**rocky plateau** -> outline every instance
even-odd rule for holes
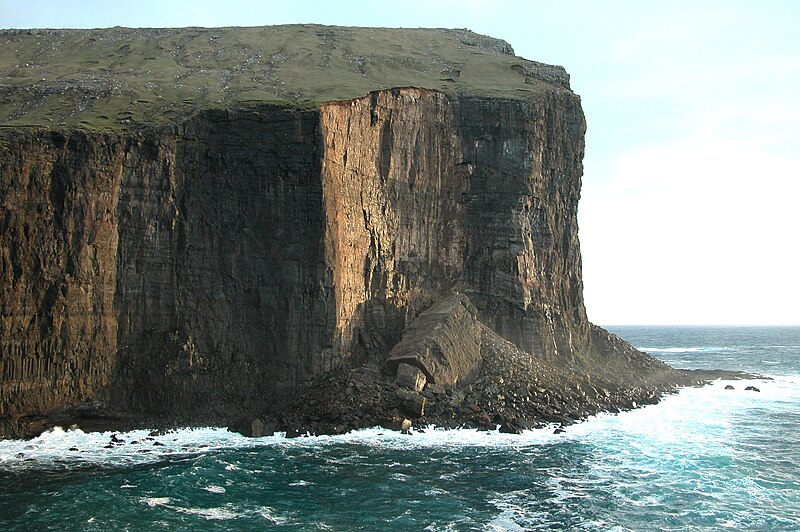
[[[588,321],[584,307],[577,214],[583,168],[585,119],[565,69],[517,58],[508,43],[464,30],[347,28],[306,25],[251,28],[0,30],[0,437],[27,437],[58,424],[76,424],[88,430],[221,424],[257,437],[280,429],[289,435],[342,432],[364,426],[466,426],[515,432],[549,423],[566,424],[601,411],[616,411],[656,401],[664,393],[714,376],[670,368]]]

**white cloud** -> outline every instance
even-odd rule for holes
[[[796,233],[800,226],[800,213],[794,205],[800,194],[800,155],[795,157],[778,154],[762,149],[757,142],[704,139],[682,140],[636,150],[618,159],[612,171],[616,178],[599,186],[587,186],[580,209],[587,306],[591,319],[601,323],[739,323],[800,322],[795,306],[800,297],[800,282],[795,274],[800,260]]]

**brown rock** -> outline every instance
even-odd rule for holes
[[[418,366],[432,384],[450,387],[471,382],[477,375],[481,365],[481,326],[476,317],[476,312],[465,295],[453,295],[439,302],[421,314],[404,333],[403,338],[391,351],[387,363],[392,368],[399,368],[401,364]]]
[[[400,408],[405,415],[413,419],[425,416],[426,398],[417,392],[410,390],[399,389],[397,393],[398,396],[401,400]]]
[[[260,418],[256,418],[252,420],[250,425],[251,429],[251,436],[256,438],[266,436],[265,429],[265,424]]]
[[[400,363],[397,367],[395,381],[396,384],[409,388],[416,391],[422,391],[425,386],[427,379],[424,373],[418,367],[404,363]]]

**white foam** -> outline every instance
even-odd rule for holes
[[[305,437],[286,439],[282,433],[262,438],[248,438],[221,428],[183,429],[149,439],[147,429],[121,433],[86,433],[80,430],[65,430],[56,428],[31,441],[11,440],[0,441],[0,469],[62,469],[82,466],[115,468],[156,462],[175,457],[192,456],[219,450],[249,448],[268,446],[285,447],[297,446],[312,447],[345,444],[379,446],[398,449],[480,447],[519,447],[550,444],[561,441],[561,437],[553,434],[552,428],[527,431],[521,436],[501,433],[497,431],[459,430],[447,430],[434,427],[413,430],[409,435],[379,427],[374,427],[334,436]],[[111,439],[114,435],[128,443],[114,445]],[[234,464],[227,464],[225,469],[234,470],[239,468]]]
[[[208,508],[192,507],[183,507],[176,503],[169,497],[142,497],[139,502],[152,508],[159,507],[164,508],[179,513],[198,516],[211,521],[223,521],[232,520],[251,515],[256,515],[265,519],[276,525],[285,525],[289,523],[289,519],[276,515],[274,510],[266,506],[260,506],[250,509],[240,509],[230,503],[220,506]],[[225,493],[224,489],[221,491],[212,491],[215,493]]]
[[[721,351],[726,350],[726,348],[720,347],[672,347],[668,348],[646,347],[637,347],[638,350],[649,353],[688,353],[711,352]]]
[[[526,521],[531,520],[532,517],[524,506],[518,503],[521,500],[526,500],[529,496],[527,492],[523,490],[502,495],[503,496],[487,501],[491,504],[498,510],[498,514],[487,524],[488,530],[505,531],[520,531],[527,530],[518,523],[522,517],[526,517]]]
[[[255,508],[254,512],[261,517],[267,520],[276,525],[285,525],[289,524],[290,520],[288,518],[276,515],[275,510],[269,507],[265,506],[261,506]]]
[[[614,415],[602,414],[568,427],[565,433],[556,435],[552,427],[527,431],[520,435],[467,429],[447,430],[434,427],[413,430],[411,436],[378,427],[359,430],[343,435],[285,439],[282,434],[261,438],[247,438],[220,428],[184,429],[149,439],[146,429],[117,434],[128,443],[111,445],[112,432],[94,433],[56,428],[31,441],[15,440],[0,441],[0,469],[38,468],[59,469],[83,465],[114,468],[160,461],[171,457],[190,456],[218,450],[275,446],[280,448],[293,446],[310,447],[345,444],[379,446],[396,449],[479,447],[520,448],[556,444],[629,434],[639,436],[643,450],[651,443],[662,443],[660,452],[679,454],[678,450],[669,449],[668,443],[693,437],[698,445],[715,439],[715,433],[733,430],[738,420],[753,410],[796,408],[800,401],[800,376],[764,380],[716,381],[705,387],[683,389],[677,394],[667,396],[658,404]],[[761,392],[745,391],[746,386],[756,386]],[[237,465],[227,464],[225,469],[236,470]],[[734,386],[735,390],[724,390],[727,384]]]
[[[207,520],[233,520],[243,515],[233,510],[229,505],[225,507],[203,508],[192,508],[172,507],[170,508],[176,511],[182,513],[200,516]]]
[[[61,464],[71,464],[115,467],[153,462],[174,456],[200,454],[216,449],[249,447],[258,442],[262,444],[277,441],[278,437],[253,440],[220,428],[185,429],[154,437],[148,437],[149,430],[139,430],[123,433],[105,432],[86,433],[80,430],[65,430],[57,427],[30,441],[18,440],[0,441],[0,468],[39,467],[55,467]],[[114,444],[110,438],[114,435],[125,441],[125,444]]]
[[[168,505],[172,500],[168,497],[145,497],[140,499],[140,501],[150,507],[163,506]]]
[[[625,461],[625,453],[631,453],[631,462],[642,463],[634,457],[642,457],[654,462],[670,461],[674,467],[692,468],[695,456],[729,456],[732,452],[725,447],[736,442],[747,427],[743,423],[755,416],[761,416],[766,411],[796,410],[800,404],[800,379],[793,377],[781,377],[774,380],[742,380],[736,381],[718,380],[704,387],[682,389],[678,394],[666,396],[660,403],[616,415],[602,414],[568,428],[563,437],[568,440],[607,444],[612,441],[623,442],[620,460]],[[748,386],[756,386],[761,392],[744,390]],[[734,386],[734,390],[725,390],[726,385]]]

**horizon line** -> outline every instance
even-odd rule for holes
[[[800,323],[794,324],[749,324],[745,323],[737,324],[722,324],[718,323],[692,324],[683,323],[671,324],[667,323],[663,324],[624,323],[626,324],[618,323],[614,324],[597,324],[602,327],[731,327],[787,327],[796,328],[800,327]]]

